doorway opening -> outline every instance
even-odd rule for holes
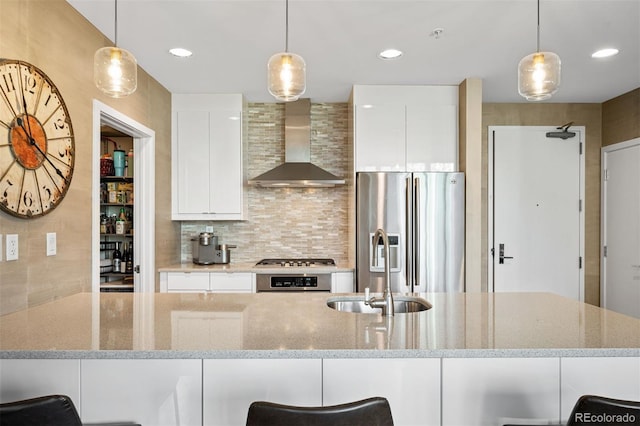
[[[601,307],[635,317],[640,318],[640,246],[640,152],[640,138],[603,147],[601,151],[601,271],[600,277],[601,285]]]
[[[123,202],[125,213],[129,215],[135,227],[133,232],[122,231],[120,235],[130,240],[134,248],[132,264],[133,292],[155,292],[155,286],[155,132],[112,108],[94,99],[93,106],[93,148],[92,162],[93,166],[92,183],[92,289],[93,293],[101,292],[101,258],[105,256],[101,243],[101,214],[105,210],[101,208],[105,203],[101,189],[100,159],[102,144],[102,128],[108,128],[130,138],[133,157],[131,166],[135,172],[135,208],[130,208],[133,203]],[[126,179],[120,179],[126,184]],[[127,191],[116,191],[122,193]]]

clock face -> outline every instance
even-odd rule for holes
[[[0,59],[0,209],[14,216],[22,218],[34,218],[47,214],[59,204],[66,194],[70,184],[74,168],[75,148],[72,124],[65,104],[55,85],[40,69],[26,62],[15,60]]]

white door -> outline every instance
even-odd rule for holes
[[[606,308],[640,318],[640,138],[634,140],[603,148],[602,157],[602,244],[601,305]]]
[[[584,128],[570,129],[577,134],[569,139],[551,138],[546,136],[547,132],[557,130],[552,127],[489,127],[490,161],[489,192],[489,242],[490,248],[489,285],[495,292],[551,292],[577,300],[583,300],[582,284],[583,226],[582,200],[583,196],[583,167],[584,157],[581,153],[584,132]]]

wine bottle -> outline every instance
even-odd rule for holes
[[[124,273],[126,272],[126,260],[128,256],[128,251],[126,243],[123,243],[123,248],[122,257],[120,265],[120,269],[119,272]]]
[[[133,271],[133,242],[129,243],[126,261],[126,268],[125,268],[127,273],[132,273]]]
[[[116,242],[116,248],[113,253],[112,258],[113,271],[116,272],[120,272],[122,256],[120,249],[120,242]]]

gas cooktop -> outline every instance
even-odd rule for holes
[[[336,265],[335,260],[328,258],[279,258],[275,259],[261,259],[255,266],[270,267],[284,267],[282,268],[291,267],[335,267]]]

